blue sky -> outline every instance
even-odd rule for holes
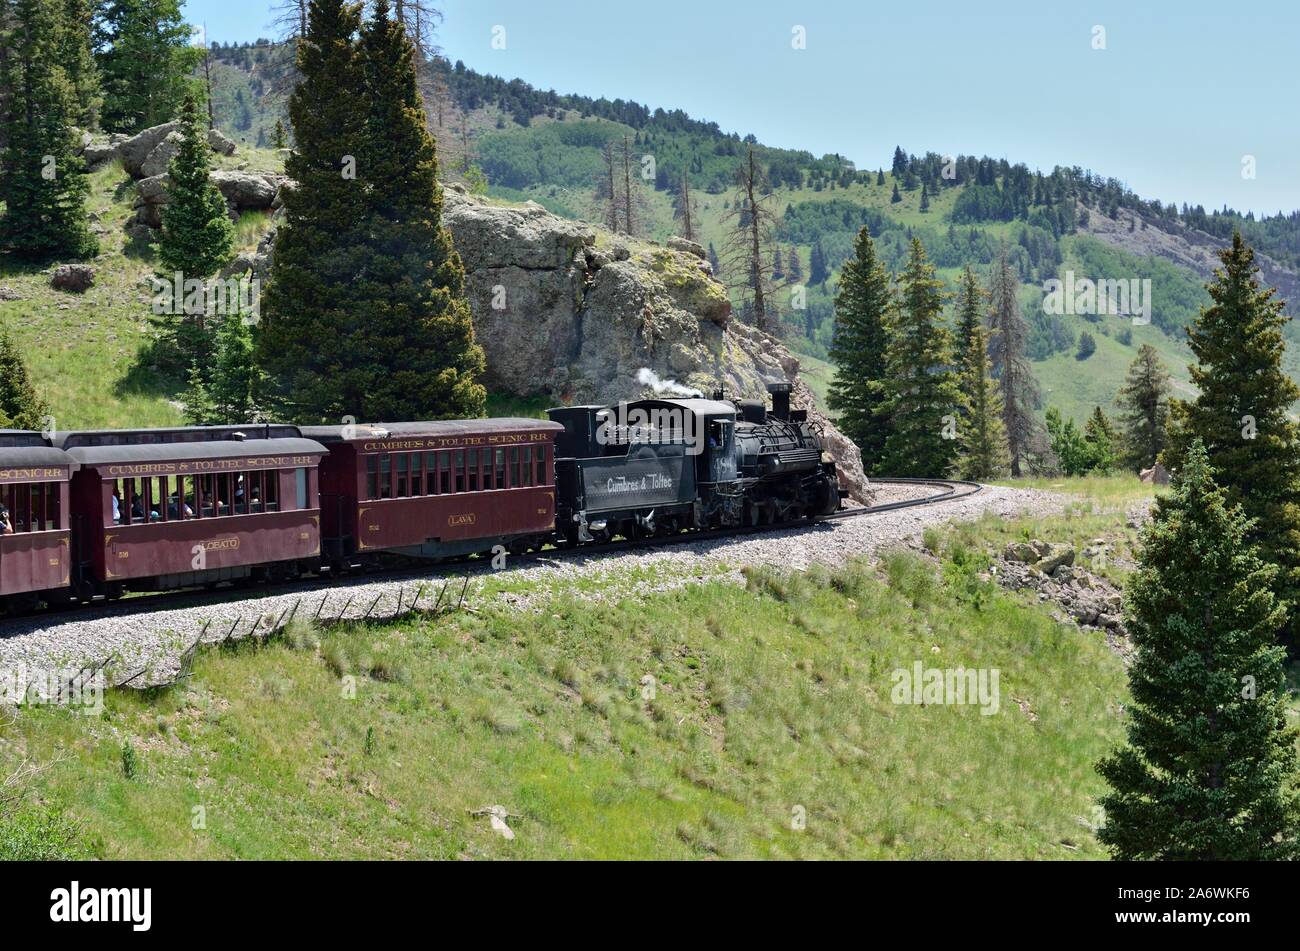
[[[866,0],[655,0],[445,0],[438,40],[447,55],[481,71],[525,80],[536,86],[676,108],[770,144],[845,155],[862,167],[887,166],[896,143],[911,152],[989,154],[1049,170],[1055,164],[1078,165],[1122,180],[1144,197],[1268,213],[1300,208],[1300,72],[1300,4],[1263,0],[1227,4],[1187,0],[1155,6],[1099,2],[877,2]],[[206,26],[210,39],[232,42],[273,35],[269,0],[187,0],[187,19]],[[806,30],[806,49],[792,49],[793,27]],[[1255,178],[1243,178],[1243,157],[1254,156]],[[496,26],[504,27],[505,50],[491,46]],[[1105,49],[1094,49],[1097,26],[1103,28]]]

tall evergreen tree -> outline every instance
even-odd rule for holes
[[[1212,300],[1188,330],[1189,344],[1199,363],[1188,368],[1199,393],[1193,402],[1172,401],[1167,464],[1172,470],[1183,464],[1192,441],[1200,439],[1231,504],[1240,504],[1252,524],[1246,538],[1259,546],[1261,558],[1279,567],[1273,590],[1289,613],[1288,632],[1295,637],[1300,616],[1300,433],[1287,412],[1300,391],[1282,369],[1284,346],[1281,330],[1288,318],[1272,289],[1259,286],[1253,250],[1234,232],[1232,245],[1218,254],[1223,264],[1207,287]]]
[[[1297,795],[1296,728],[1287,726],[1287,694],[1280,648],[1273,646],[1273,636],[1285,613],[1270,591],[1277,568],[1262,562],[1249,540],[1249,521],[1216,484],[1201,443],[1196,438],[1184,453],[1171,496],[1157,500],[1153,523],[1144,533],[1139,567],[1126,584],[1125,598],[1137,654],[1129,673],[1133,703],[1127,719],[1128,743],[1097,765],[1112,791],[1101,800],[1107,816],[1098,836],[1118,859],[1213,860],[1295,859],[1300,855],[1300,799]]]
[[[346,414],[377,420],[430,419],[481,415],[486,393],[478,380],[485,366],[464,292],[464,269],[444,225],[434,143],[426,127],[416,82],[411,43],[383,0],[377,1],[357,51],[352,42],[359,13],[339,0],[322,0],[311,5],[307,38],[299,64],[303,79],[289,104],[296,144],[286,171],[301,183],[293,200],[286,199],[289,226],[277,243],[261,352],[280,404],[297,419],[336,419]],[[355,148],[357,181],[344,179],[333,156],[352,155]],[[363,90],[360,111],[351,106],[357,86]],[[358,77],[358,86],[340,81],[340,74]]]
[[[98,72],[92,52],[93,5],[91,0],[61,0],[62,12],[58,59],[65,71],[71,89],[74,105],[75,124],[83,129],[98,129],[102,102]]]
[[[962,384],[964,413],[959,432],[960,450],[957,466],[958,475],[963,479],[985,480],[1005,473],[1009,461],[1006,436],[1002,416],[1002,404],[996,385],[991,377],[991,367],[987,352],[987,333],[982,324],[977,324],[963,359]]]
[[[1092,470],[1106,475],[1113,471],[1118,460],[1116,447],[1117,437],[1112,424],[1100,406],[1095,407],[1084,428],[1084,439],[1091,449],[1092,459]]]
[[[44,401],[39,397],[31,380],[27,367],[17,346],[4,326],[0,324],[0,420],[5,427],[34,430],[42,430],[48,410]]]
[[[186,94],[181,113],[181,143],[169,167],[168,202],[163,208],[159,255],[161,264],[167,272],[180,272],[189,277],[207,277],[227,263],[233,253],[234,231],[225,200],[216,186],[209,179],[210,151],[207,139],[207,130],[200,114],[197,99],[192,91]]]
[[[878,412],[890,425],[884,448],[881,470],[897,476],[936,476],[949,473],[958,447],[945,417],[955,417],[960,413],[961,397],[955,370],[950,334],[942,323],[943,287],[918,238],[913,238],[907,263],[899,279],[899,299],[887,325],[889,340],[886,350],[885,398]]]
[[[825,252],[819,239],[818,240],[812,244],[810,259],[809,284],[815,286],[824,284],[829,277],[830,272]]]
[[[1003,406],[1003,421],[1007,436],[1011,476],[1020,478],[1041,436],[1034,414],[1034,408],[1038,401],[1038,389],[1026,351],[1028,331],[1016,298],[1017,279],[1004,248],[995,267],[989,294],[990,356],[994,375],[998,382]]]
[[[1162,364],[1156,350],[1149,344],[1143,344],[1129,369],[1116,401],[1119,405],[1123,462],[1130,468],[1139,470],[1151,467],[1165,447],[1167,439],[1168,404],[1171,387],[1169,375]]]
[[[130,133],[173,120],[181,107],[186,91],[195,85],[189,74],[202,60],[203,50],[190,46],[190,28],[184,21],[178,0],[104,0],[97,13],[94,37],[103,96],[102,125],[109,131]]]
[[[837,369],[828,394],[828,405],[840,414],[837,425],[860,448],[864,468],[869,475],[877,472],[883,453],[888,427],[878,412],[884,397],[883,388],[886,376],[887,316],[892,304],[890,278],[877,256],[869,231],[865,226],[859,232],[855,241],[853,257],[844,263],[834,303],[835,324],[830,356]]]
[[[1005,471],[1008,464],[1007,442],[1002,416],[1002,402],[991,376],[991,365],[988,354],[988,335],[982,321],[982,305],[984,294],[972,269],[967,266],[958,282],[956,344],[959,363],[963,411],[958,435],[960,447],[957,469],[960,478],[980,480],[991,478]]]
[[[4,150],[0,155],[0,198],[6,205],[0,224],[0,245],[29,260],[88,257],[98,252],[97,242],[88,230],[85,208],[89,188],[82,159],[77,154],[73,128],[77,118],[74,91],[60,60],[63,31],[63,9],[52,0],[15,0],[12,32],[1,38],[6,48],[0,84],[7,91],[3,121]]]
[[[986,296],[972,267],[968,263],[959,278],[955,304],[956,325],[955,330],[955,345],[957,354],[963,362],[963,373],[969,374],[971,370],[983,364],[986,354],[980,356],[978,360],[972,360],[973,351],[972,344],[977,332],[983,328],[983,303]],[[987,344],[987,334],[983,337]]]

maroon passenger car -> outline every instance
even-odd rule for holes
[[[0,610],[28,610],[57,591],[67,592],[71,583],[71,565],[69,518],[69,480],[74,463],[64,452],[51,447],[43,436],[34,432],[0,429]]]
[[[61,444],[80,469],[72,479],[72,502],[76,523],[78,573],[82,598],[104,593],[113,597],[127,590],[158,590],[250,578],[288,577],[319,566],[320,542],[317,467],[326,450],[320,444],[301,437],[296,427],[251,425],[139,431],[111,431],[67,434]]]
[[[435,558],[487,551],[499,543],[517,552],[542,545],[554,533],[555,505],[554,464],[555,439],[563,427],[547,420],[518,418],[317,427],[303,427],[302,434],[327,446],[330,454],[321,464],[321,499],[325,555],[331,564],[342,567],[380,551]]]

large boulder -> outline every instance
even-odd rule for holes
[[[119,133],[114,133],[103,139],[92,138],[90,143],[82,152],[82,156],[92,168],[121,156],[122,150],[122,143],[126,141],[126,136]]]
[[[216,185],[231,207],[237,211],[254,210],[270,210],[276,198],[279,187],[284,180],[284,176],[248,172],[216,170],[210,173],[210,180]]]
[[[183,135],[178,131],[172,131],[159,142],[140,166],[140,175],[147,178],[162,175],[168,172],[172,160],[180,149]]]
[[[77,293],[82,293],[89,289],[94,284],[95,270],[92,266],[85,264],[63,264],[55,268],[51,275],[50,284],[54,289]]]
[[[232,218],[237,218],[243,211],[272,210],[280,189],[287,180],[281,175],[218,170],[210,173],[209,178],[226,200]],[[167,188],[170,180],[165,173],[138,180],[136,184],[135,216],[131,223],[154,228],[160,227],[163,207],[169,199]]]
[[[118,147],[118,153],[122,161],[124,169],[134,178],[148,177],[142,171],[144,163],[157,146],[171,133],[179,129],[179,122],[170,122],[143,130],[121,142]]]
[[[124,139],[113,146],[113,154],[120,156],[125,170],[134,178],[145,178],[164,173],[167,169],[166,162],[159,166],[162,156],[151,162],[154,151],[174,133],[179,134],[180,124],[177,120],[143,130],[135,135]],[[207,136],[209,145],[215,153],[227,156],[234,155],[235,143],[215,129],[210,129]]]
[[[234,155],[237,147],[235,142],[216,129],[209,129],[207,137],[209,145],[213,152],[228,157]]]

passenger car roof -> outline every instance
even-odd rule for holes
[[[299,437],[293,438],[238,440],[221,440],[200,442],[152,443],[137,445],[110,445],[74,447],[67,450],[67,456],[86,467],[110,464],[152,462],[165,462],[204,459],[232,459],[284,455],[309,455],[322,456],[328,453],[326,448],[317,441]]]
[[[338,425],[324,426],[307,426],[300,428],[304,436],[325,443],[419,436],[470,436],[489,433],[540,431],[562,431],[564,427],[552,421],[532,418],[509,417],[485,419],[359,424],[350,427]],[[349,439],[344,435],[349,429],[353,430]]]

